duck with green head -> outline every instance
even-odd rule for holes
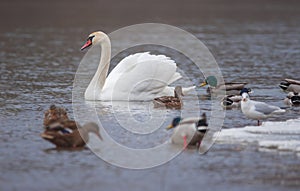
[[[206,132],[208,127],[206,115],[207,114],[203,113],[201,118],[187,118],[175,117],[172,122],[167,128],[167,130],[174,128],[176,128],[175,129],[171,137],[171,142],[174,144],[181,145],[185,148],[188,146],[199,146]]]
[[[205,78],[205,81],[200,84],[200,87],[207,86],[205,85],[209,85],[209,87],[207,89],[207,93],[210,94],[219,93],[217,92],[226,90],[226,95],[229,91],[230,93],[228,94],[233,94],[238,95],[240,91],[244,88],[247,83],[245,82],[233,82],[222,84],[218,84],[218,81],[216,77],[214,76],[207,76],[209,77]]]

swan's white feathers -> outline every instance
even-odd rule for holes
[[[127,57],[122,60],[112,71],[108,76],[106,80],[105,84],[101,93],[101,100],[110,100],[112,95],[113,100],[151,100],[155,97],[167,95],[172,95],[175,87],[169,87],[168,85],[173,82],[181,78],[181,75],[176,71],[177,67],[175,62],[169,58],[163,55],[152,55],[147,52],[144,53],[138,53]]]

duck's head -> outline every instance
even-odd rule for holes
[[[289,88],[290,83],[286,81],[282,81],[279,86],[281,88],[284,90],[287,90],[288,86]]]
[[[224,97],[221,103],[222,105],[226,107],[227,106],[229,106],[233,105],[234,101],[233,103],[233,99],[232,101],[229,97],[225,97],[225,99]]]
[[[208,126],[207,121],[206,113],[202,113],[202,117],[197,123],[197,127],[202,126]]]
[[[182,119],[181,117],[175,117],[172,122],[166,129],[168,130],[177,127],[175,126],[179,126],[178,125]]]
[[[96,31],[98,32],[94,32],[89,35],[86,42],[81,48],[81,50],[83,50],[89,47],[98,43],[102,43],[100,42],[103,41],[106,37],[107,39],[107,35],[104,33],[100,31]]]
[[[212,87],[216,87],[217,86],[217,82],[218,82],[216,77],[214,76],[208,76],[205,80],[205,81],[200,84],[200,87],[202,87],[206,85],[208,85]]]
[[[182,89],[182,87],[180,86],[176,86],[174,90],[175,97],[180,98],[178,97],[184,96]]]
[[[84,128],[89,132],[93,133],[98,136],[102,141],[103,139],[101,135],[100,136],[99,126],[95,123],[91,122],[86,124],[82,127]]]
[[[294,93],[294,96],[291,97],[291,101],[293,105],[298,106],[300,106],[300,95],[299,97],[298,93]]]

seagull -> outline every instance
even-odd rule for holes
[[[193,146],[198,145],[198,148],[199,147],[208,127],[206,115],[207,114],[203,113],[201,118],[187,118],[175,117],[172,122],[172,124],[167,127],[167,131],[168,130],[172,128],[176,128],[175,129],[172,136],[171,137],[171,142],[174,144],[181,145],[183,144],[184,149],[188,146]]]
[[[267,104],[263,102],[261,102],[250,100],[249,94],[246,92],[244,90],[241,90],[242,99],[241,104],[241,109],[244,115],[249,118],[252,119],[254,119],[258,121],[258,127],[260,124],[260,120],[265,119],[275,114],[280,114],[285,112],[285,110],[279,107]]]

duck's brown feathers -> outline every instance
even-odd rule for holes
[[[58,147],[74,147],[72,148],[79,147],[83,147],[89,139],[89,137],[88,133],[91,132],[95,133],[101,140],[102,138],[99,132],[99,128],[97,124],[93,123],[90,123],[86,124],[82,127],[76,125],[76,122],[72,121],[69,122],[71,123],[64,123],[68,125],[65,126],[61,123],[58,122],[47,128],[41,135],[41,137],[57,146]]]
[[[181,109],[182,105],[183,105],[181,96],[183,95],[181,86],[176,86],[174,92],[174,96],[165,96],[154,98],[153,103],[155,108],[156,107],[164,107],[168,109]]]
[[[49,109],[44,113],[44,119],[43,123],[45,127],[50,125],[51,124],[55,122],[60,122],[64,121],[69,120],[69,118],[65,109],[60,107],[56,107],[55,105],[51,105]]]

